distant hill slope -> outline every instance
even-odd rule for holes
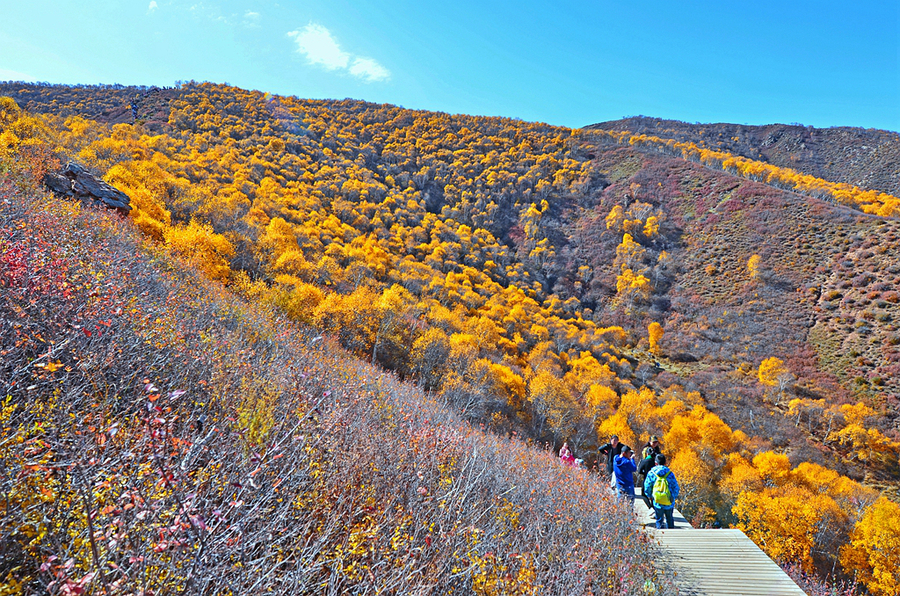
[[[661,211],[663,222],[658,239],[646,249],[652,254],[667,253],[672,265],[656,273],[661,277],[660,291],[646,316],[662,322],[667,334],[663,354],[674,360],[669,368],[680,377],[690,371],[691,381],[723,399],[721,415],[741,429],[757,425],[746,417],[763,403],[760,395],[746,394],[755,380],[752,364],[770,356],[781,356],[797,375],[796,394],[803,398],[837,400],[860,396],[889,403],[888,416],[894,429],[900,421],[895,415],[900,388],[897,383],[900,352],[896,322],[900,319],[896,288],[900,283],[900,222],[862,215],[852,210],[738,178],[678,159],[624,147],[600,152],[595,165],[611,182],[594,211],[583,214],[574,227],[575,252],[598,273],[581,300],[610,303],[615,295],[616,253],[622,232],[607,218],[616,205],[643,203]],[[770,435],[783,446],[798,445],[792,431]],[[759,256],[759,273],[755,276],[747,266],[752,256]]]
[[[843,182],[900,196],[900,134],[891,131],[845,127],[822,129],[808,126],[778,124],[755,126],[721,123],[707,124],[691,123],[640,116],[590,125],[585,129],[626,130],[636,134],[649,134],[681,141],[690,141],[702,146],[716,149],[785,167],[793,168],[818,177],[837,182]]]
[[[1,150],[13,160],[50,164],[47,152],[80,161],[131,196],[133,223],[164,251],[186,260],[249,299],[317,329],[357,355],[422,386],[466,419],[502,435],[514,433],[558,447],[565,441],[590,464],[605,465],[597,449],[613,433],[635,446],[658,434],[685,489],[680,509],[700,525],[731,524],[743,527],[778,559],[799,562],[807,569],[861,569],[862,559],[838,560],[880,492],[897,494],[900,452],[898,299],[897,198],[834,187],[834,183],[661,138],[640,138],[593,129],[573,130],[536,123],[419,111],[357,101],[320,101],[270,95],[212,83],[189,83],[173,89],[143,91],[130,122],[111,117],[119,88],[11,88],[28,101],[29,113],[5,99]],[[813,500],[822,507],[791,514],[809,525],[788,536],[754,508],[802,507]],[[767,536],[793,541],[808,536],[797,550]]]
[[[649,585],[655,594],[675,594],[669,582],[653,565],[655,547],[630,520],[630,508],[610,495],[606,481],[563,465],[547,451],[474,429],[423,392],[347,355],[332,341],[295,326],[263,306],[242,301],[140,237],[128,222],[29,187],[34,180],[0,159],[0,485],[0,592],[12,594],[188,593],[355,594],[398,593],[582,593],[587,585],[597,594],[639,593]]]
[[[126,102],[138,134],[190,135],[192,151],[167,149],[147,167],[162,167],[185,182],[170,182],[164,206],[175,218],[200,217],[241,247],[231,261],[252,275],[292,273],[293,284],[326,281],[344,293],[348,279],[326,271],[331,244],[359,242],[384,220],[400,221],[405,247],[378,240],[392,264],[376,278],[401,280],[406,289],[444,301],[466,293],[455,288],[461,279],[472,288],[470,315],[503,312],[530,293],[542,311],[525,310],[535,328],[506,324],[499,329],[504,348],[488,358],[499,360],[503,351],[522,354],[511,370],[526,376],[545,325],[560,352],[606,354],[623,390],[654,379],[656,375],[633,377],[645,357],[637,354],[628,366],[617,364],[655,319],[667,330],[662,354],[681,362],[670,372],[706,392],[724,384],[751,393],[753,405],[765,411],[754,376],[734,377],[734,368],[751,369],[770,355],[786,359],[797,380],[794,390],[811,399],[827,395],[832,403],[860,397],[889,405],[897,401],[893,281],[893,222],[872,218],[641,148],[623,148],[592,137],[589,129],[576,138],[566,129],[404,110],[360,102],[316,102],[267,96],[204,84],[165,89],[134,87],[46,87],[9,84],[0,88],[35,111],[70,116],[81,114],[102,123],[132,126],[120,115]],[[276,265],[285,248],[267,248],[275,217],[284,217],[302,236],[300,265]],[[687,139],[700,128],[667,121],[632,119],[597,126],[677,133]],[[73,147],[103,168],[129,157],[129,149],[87,145],[72,135]],[[611,325],[623,327],[632,339],[594,338],[577,331],[590,316],[594,335]],[[205,185],[217,198],[204,204],[180,198],[183,184]],[[416,365],[387,344],[381,351],[384,362],[409,374]],[[620,287],[625,266],[649,278],[644,289]],[[761,128],[722,126],[749,142],[763,134]],[[836,142],[835,132],[786,127],[797,133]],[[313,198],[282,205],[274,181],[289,193]],[[746,265],[752,255],[760,256],[762,273],[751,280]],[[635,239],[631,255],[623,255],[623,232]],[[336,261],[350,271],[359,265],[345,253]],[[887,407],[886,428],[896,428],[895,408]],[[652,216],[659,230],[646,234],[642,228]],[[413,270],[397,259],[418,261],[426,267]],[[860,325],[842,323],[848,316],[863,317]],[[438,287],[426,279],[436,274],[445,278]],[[325,224],[344,228],[321,235]],[[797,434],[786,426],[782,443]],[[164,224],[145,224],[156,235]],[[849,281],[834,273],[848,267]],[[750,309],[735,308],[745,300],[753,303]],[[701,376],[691,361],[703,361]],[[501,288],[510,295],[490,299]],[[617,207],[623,215],[609,221]]]

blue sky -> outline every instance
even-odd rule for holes
[[[900,131],[900,1],[886,0],[769,2],[609,1],[384,0],[351,2],[347,0],[85,0],[79,3],[11,0],[0,18],[0,79],[47,81],[55,83],[113,83],[170,86],[179,80],[226,82],[241,87],[307,98],[350,98],[453,113],[506,116],[575,127],[637,114],[696,122],[799,123],[816,126],[858,126]]]

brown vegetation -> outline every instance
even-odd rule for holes
[[[417,112],[372,104],[280,98],[218,85],[190,84],[141,96],[150,119],[112,126],[84,118],[103,89],[66,91],[68,117],[52,114],[53,87],[28,92],[36,117],[10,105],[2,145],[8,159],[51,164],[54,154],[75,157],[132,197],[132,222],[165,253],[221,281],[248,300],[316,328],[354,354],[419,384],[468,420],[497,432],[570,445],[591,463],[598,440],[613,432],[632,444],[658,433],[686,490],[683,508],[699,524],[739,524],[779,560],[828,571],[840,563],[874,583],[885,563],[858,551],[869,520],[886,518],[871,486],[892,490],[898,480],[897,380],[891,372],[897,350],[892,245],[871,239],[896,235],[896,223],[737,176],[778,178],[790,189],[844,198],[867,209],[889,208],[893,200],[684,144],[642,136],[624,146],[601,135],[509,120]],[[808,522],[797,536],[779,524],[783,493],[803,499],[814,494],[818,508],[793,512]],[[249,433],[261,433],[279,419],[231,415]],[[253,388],[246,400],[248,411],[265,410],[271,394]]]
[[[652,565],[653,547],[602,483],[585,472],[559,466],[550,453],[471,428],[420,391],[346,355],[335,343],[297,328],[260,305],[246,304],[142,239],[114,216],[48,197],[14,166],[0,180],[0,380],[4,397],[0,405],[0,578],[3,594],[272,593],[310,594],[451,592],[479,594],[636,593],[645,588],[673,593]]]

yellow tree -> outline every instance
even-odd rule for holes
[[[315,309],[314,317],[317,325],[325,331],[336,334],[343,346],[360,357],[371,356],[381,320],[379,309],[380,296],[364,285],[348,295],[333,293],[328,294]]]
[[[545,372],[539,372],[529,380],[527,398],[540,417],[542,430],[545,422],[555,436],[569,435],[573,434],[573,426],[577,418],[580,409],[572,397],[564,382],[551,373]]]
[[[406,320],[407,311],[413,303],[412,297],[406,289],[396,284],[384,290],[377,302],[378,318],[372,352],[372,361],[376,362],[379,357],[379,348],[383,353],[380,357],[396,371],[402,361],[407,361],[409,354],[409,347],[407,343],[410,327]]]
[[[617,246],[615,262],[620,265],[623,269],[629,268],[634,269],[642,266],[646,253],[646,249],[636,242],[631,234],[625,232],[621,243]]]
[[[658,401],[656,396],[650,388],[644,387],[639,390],[631,390],[622,395],[617,409],[617,413],[624,415],[630,427],[638,437],[658,433],[660,428],[654,421]]]
[[[824,495],[816,495],[804,488],[791,485],[777,489],[766,489],[762,492],[741,492],[733,511],[738,519],[737,528],[743,531],[772,558],[779,562],[798,562],[805,571],[810,572],[814,569],[813,551],[819,526],[826,517],[842,517],[842,512],[833,499]]]
[[[650,281],[647,277],[640,273],[636,274],[632,269],[627,268],[623,268],[622,273],[617,278],[617,295],[627,302],[631,306],[638,301],[646,301],[650,299],[651,289]]]
[[[761,258],[759,255],[755,254],[748,259],[747,268],[751,278],[754,279],[758,279],[760,274]]]
[[[570,369],[563,378],[575,394],[581,396],[585,395],[592,386],[599,384],[609,386],[616,378],[609,366],[601,363],[589,352],[583,351],[576,357],[571,358],[568,364]]]
[[[274,217],[269,221],[257,240],[257,259],[275,271],[294,274],[304,274],[309,266],[306,262],[298,242],[296,234],[291,225],[281,217]]]
[[[751,462],[738,453],[731,453],[728,457],[719,485],[720,491],[726,496],[736,501],[737,497],[743,492],[759,492],[763,487],[763,480],[759,471]]]
[[[846,404],[840,406],[840,412],[844,415],[845,425],[839,430],[830,433],[825,439],[839,441],[841,445],[848,445],[851,449],[853,457],[857,457],[861,460],[875,460],[893,457],[896,452],[900,451],[900,443],[893,441],[876,428],[866,428],[865,421],[877,414],[873,409],[860,402],[854,405]]]
[[[410,357],[413,367],[418,374],[421,382],[426,389],[435,389],[439,387],[444,373],[451,350],[450,339],[442,329],[435,327],[431,327],[414,341]]]
[[[761,384],[773,388],[777,387],[778,393],[782,394],[792,378],[790,372],[784,364],[782,360],[776,357],[770,357],[763,360],[760,364],[758,371],[758,379]]]
[[[114,165],[104,176],[104,180],[130,196],[132,209],[130,216],[138,228],[147,235],[156,240],[163,240],[166,228],[171,225],[171,215],[161,198],[167,194],[166,183],[173,178],[153,162],[145,160]]]
[[[868,510],[852,531],[849,543],[842,548],[840,554],[841,563],[846,572],[855,572],[860,581],[876,596],[900,596],[900,506],[884,497],[880,497]]]
[[[662,326],[657,322],[653,321],[648,327],[649,348],[652,353],[659,354],[659,348],[658,343],[664,333]]]
[[[502,364],[491,363],[490,367],[497,390],[498,394],[506,397],[507,405],[516,412],[521,412],[523,408],[526,391],[526,384],[523,378],[508,367]]]
[[[621,230],[624,219],[624,213],[622,207],[618,205],[615,205],[605,219],[607,229],[612,229],[615,231]]]
[[[650,215],[647,219],[643,228],[643,233],[647,238],[652,240],[654,238],[658,235],[659,231],[660,222],[658,217],[654,215]]]
[[[165,242],[171,253],[186,261],[198,269],[209,278],[221,281],[227,281],[231,272],[228,260],[235,255],[234,247],[224,236],[214,233],[211,226],[192,220],[188,226],[178,226],[165,229]]]
[[[272,287],[272,291],[269,293],[271,302],[282,309],[291,319],[313,325],[315,310],[324,298],[324,293],[316,286],[309,284],[294,276],[283,274],[275,278],[276,285]]]
[[[5,97],[0,97],[0,129],[3,129],[9,126],[18,119],[21,114],[21,110],[16,102],[12,98],[3,96]]]
[[[619,395],[612,389],[603,385],[592,385],[588,390],[584,397],[588,415],[596,421],[609,416],[613,413],[619,400]]]

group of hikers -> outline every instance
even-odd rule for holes
[[[661,451],[658,436],[651,436],[646,444],[642,449],[640,461],[636,460],[634,452],[629,446],[620,442],[617,435],[612,435],[607,443],[597,450],[606,457],[606,471],[610,478],[610,487],[624,498],[635,500],[635,473],[642,489],[642,498],[647,507],[654,511],[656,528],[662,529],[675,527],[673,518],[674,502],[680,494],[680,488],[674,474],[666,465],[667,461],[666,457]],[[581,460],[576,460],[566,441],[559,452],[560,460],[567,465],[580,466]]]

